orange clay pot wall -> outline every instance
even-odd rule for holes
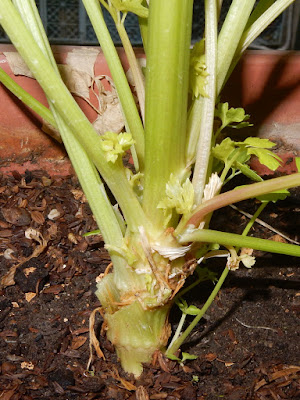
[[[291,173],[296,171],[294,157],[299,155],[300,143],[300,53],[284,52],[247,52],[240,62],[227,84],[222,96],[222,101],[228,101],[230,106],[243,107],[251,116],[251,122],[255,125],[246,132],[238,131],[234,135],[246,135],[267,137],[278,143],[277,152],[282,158],[284,162],[280,172]],[[27,169],[46,169],[50,175],[67,175],[73,172],[63,147],[41,131],[41,120],[10,93],[0,83],[0,172],[9,173],[14,170],[23,172]],[[7,51],[13,51],[13,47],[9,45],[0,45],[0,66],[20,85],[44,104],[47,104],[45,97],[37,82],[33,79],[21,76],[14,76],[3,53]],[[109,70],[103,56],[100,51],[95,64],[95,75],[110,75]],[[67,54],[75,47],[67,46],[53,46],[56,60],[60,63],[65,63]],[[88,117],[92,122],[96,117],[96,113],[83,99],[75,98]],[[260,165],[257,160],[253,160],[251,165],[262,175],[273,173]],[[129,68],[123,51],[121,48],[119,53],[125,69]],[[142,50],[136,49],[137,57],[144,57]],[[90,98],[92,103],[96,104],[96,99],[91,91]]]

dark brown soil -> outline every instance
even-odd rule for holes
[[[33,400],[128,399],[132,400],[163,399],[211,400],[220,399],[236,400],[251,399],[263,400],[300,399],[300,332],[299,325],[300,295],[298,259],[256,252],[257,264],[250,270],[243,268],[231,273],[208,313],[182,349],[198,356],[197,360],[189,361],[183,367],[166,359],[159,353],[152,365],[147,365],[141,378],[137,381],[122,372],[111,345],[104,337],[100,337],[101,347],[105,355],[105,361],[94,357],[91,374],[85,370],[89,356],[89,315],[100,304],[94,294],[96,277],[105,270],[110,261],[99,235],[83,238],[82,234],[96,228],[92,215],[75,178],[50,178],[43,171],[26,172],[25,178],[15,172],[10,178],[0,176],[0,275],[1,279],[14,266],[19,264],[14,275],[15,284],[10,278],[3,280],[0,290],[0,400]],[[261,218],[295,239],[299,233],[300,205],[296,196],[268,208]],[[214,227],[221,230],[240,231],[248,220],[230,207],[216,214]],[[201,307],[213,285],[207,284],[198,287],[188,295],[187,301]],[[250,234],[276,239],[280,237],[256,224]],[[172,328],[176,329],[180,314],[175,308],[171,315]],[[36,237],[26,238],[24,233],[29,227],[34,228]],[[250,212],[254,211],[255,203],[240,204]],[[101,327],[101,317],[96,318],[96,330],[99,334]],[[221,272],[223,266],[209,263],[215,271]]]

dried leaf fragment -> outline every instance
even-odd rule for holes
[[[36,293],[32,292],[27,292],[29,293],[25,293],[25,298],[28,303],[35,297],[36,297]]]
[[[28,67],[27,66],[22,57],[16,52],[6,52],[2,53],[4,54],[11,69],[15,76],[16,75],[21,75],[26,76],[32,78],[34,77],[32,73]]]

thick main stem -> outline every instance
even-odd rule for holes
[[[165,188],[172,172],[176,176],[180,176],[183,172],[185,166],[184,153],[186,134],[186,123],[188,84],[189,56],[193,2],[192,0],[175,0],[171,1],[151,0],[149,13],[147,47],[146,93],[145,138],[145,177],[143,207],[147,215],[151,215],[152,220],[158,229],[162,228],[163,219],[163,210],[156,208],[159,202],[165,194]]]

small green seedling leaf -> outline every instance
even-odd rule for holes
[[[101,232],[98,228],[97,230],[92,230],[94,231],[87,232],[82,235],[83,237],[87,237],[95,235],[97,235],[101,234]]]
[[[174,361],[176,361],[181,362],[181,359],[172,354],[170,354],[166,353],[166,357]]]
[[[281,200],[285,200],[290,194],[291,193],[287,190],[278,190],[280,191],[276,191],[260,196],[259,196],[256,198],[262,202],[269,202],[271,201],[275,203],[276,201]]]
[[[194,355],[184,352],[182,352],[182,357],[181,362],[183,363],[187,360],[193,360],[198,358],[198,356]]]
[[[247,114],[245,114],[245,112],[243,108],[229,108],[228,102],[224,102],[226,103],[219,103],[216,110],[215,111],[215,117],[219,118],[221,120],[222,124],[221,129],[223,129],[227,126],[228,126],[235,128],[239,128],[237,129],[244,127],[252,125],[246,121],[251,117]]]
[[[179,299],[181,300],[176,300],[176,303],[179,308],[183,314],[192,315],[197,315],[200,311],[200,309],[193,305],[189,306],[188,306],[187,302],[183,299]]]

